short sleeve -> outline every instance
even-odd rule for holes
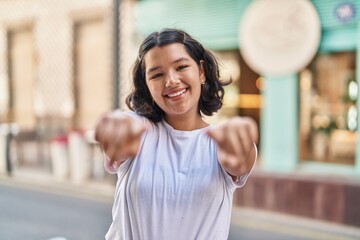
[[[105,169],[108,173],[113,174],[117,173],[123,169],[121,168],[127,164],[125,163],[130,161],[130,157],[129,159],[127,159],[120,164],[119,164],[116,162],[112,163],[114,164],[109,164],[110,160],[108,156],[107,156],[105,152],[103,152],[104,160],[104,167]]]

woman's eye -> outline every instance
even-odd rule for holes
[[[188,65],[179,65],[181,66],[177,67],[177,70],[182,70],[188,67]]]
[[[159,73],[154,75],[150,78],[153,79],[158,78],[162,76],[164,74]]]

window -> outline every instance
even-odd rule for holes
[[[15,122],[23,129],[30,129],[34,128],[35,124],[34,99],[35,73],[35,54],[32,30],[31,28],[22,28],[20,29],[12,30],[8,32],[8,62],[9,68],[10,90],[10,107],[11,111],[10,120]]]
[[[300,98],[299,115],[299,152],[301,161],[312,161],[343,164],[354,165],[355,159],[357,119],[357,110],[356,103],[358,95],[358,85],[355,76],[356,60],[356,52],[340,52],[338,53],[328,53],[318,55],[308,68],[300,72],[299,83]]]

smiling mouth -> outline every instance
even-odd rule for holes
[[[182,89],[184,90],[181,90],[177,92],[170,94],[166,95],[166,97],[171,98],[173,98],[179,96],[183,94],[188,90],[186,89]]]

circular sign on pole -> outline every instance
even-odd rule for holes
[[[297,72],[306,66],[312,59],[316,53],[319,45],[321,28],[319,17],[312,3],[308,0],[255,0],[247,8],[241,22],[239,31],[240,51],[247,64],[256,72],[267,75],[283,75]]]

